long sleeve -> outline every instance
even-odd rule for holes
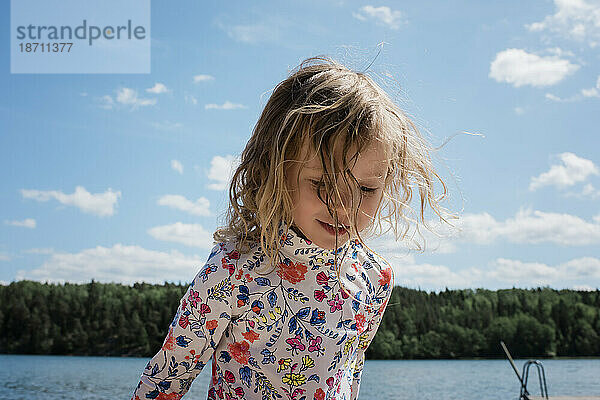
[[[368,324],[368,329],[359,336],[359,340],[355,365],[354,365],[351,390],[351,400],[357,400],[359,392],[362,375],[365,359],[365,353],[368,347],[374,338],[377,331],[381,323],[391,292],[389,289],[389,276],[391,276],[391,269],[384,270],[382,281],[379,282],[382,284],[382,288],[387,294],[381,306],[375,311],[375,315]]]
[[[233,271],[223,260],[225,245],[218,244],[212,250],[206,263],[197,274],[180,302],[177,312],[169,328],[168,333],[160,350],[149,362],[143,372],[139,383],[132,397],[133,400],[156,399],[179,400],[189,389],[192,382],[201,371],[210,358],[230,322],[233,308],[231,275]]]
[[[359,348],[355,366],[353,372],[353,377],[351,389],[351,400],[357,400],[358,396],[362,374],[364,364],[365,356],[364,349]]]

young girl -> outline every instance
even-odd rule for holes
[[[380,228],[384,220],[399,238],[398,223],[405,224],[404,237],[412,220],[406,215],[414,187],[418,187],[421,202],[420,221],[424,222],[424,209],[427,204],[441,217],[438,202],[433,195],[433,178],[439,178],[432,168],[427,147],[412,123],[372,79],[325,58],[314,58],[305,61],[274,90],[241,157],[241,162],[231,181],[227,225],[214,233],[216,245],[182,299],[162,347],[144,369],[132,399],[180,399],[212,357],[212,375],[208,399],[357,399],[365,352],[378,328],[393,287],[392,268],[364,244],[361,234]]]

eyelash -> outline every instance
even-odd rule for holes
[[[364,186],[360,186],[360,190],[366,195],[369,195],[374,193],[377,189],[378,188],[372,188]],[[321,188],[323,184],[322,183],[321,181],[314,180],[310,180],[311,185],[316,189]]]

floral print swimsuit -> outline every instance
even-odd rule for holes
[[[382,258],[369,252],[356,240],[352,240],[336,251],[325,250],[300,237],[282,224],[279,229],[282,245],[275,268],[267,275],[269,260],[259,245],[255,245],[244,255],[236,251],[234,242],[217,244],[183,297],[162,348],[146,365],[132,399],[180,399],[188,390],[192,382],[212,357],[212,377],[208,394],[208,399],[283,399],[298,400],[357,399],[365,351],[377,330],[391,292],[391,268]],[[341,268],[340,276],[344,289],[340,287],[334,263],[335,257]],[[254,272],[257,268],[263,275]]]

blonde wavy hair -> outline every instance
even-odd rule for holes
[[[430,156],[431,150],[412,121],[367,74],[353,71],[328,57],[314,57],[304,61],[283,81],[276,86],[263,111],[244,150],[229,187],[229,205],[226,216],[226,225],[219,228],[214,234],[214,240],[220,242],[236,239],[238,251],[245,252],[254,244],[259,243],[274,266],[280,243],[278,231],[281,221],[289,227],[293,225],[293,204],[285,173],[291,162],[298,162],[302,147],[308,143],[312,152],[320,158],[323,175],[319,197],[327,206],[334,220],[338,222],[335,204],[340,197],[340,189],[353,190],[358,183],[350,170],[359,153],[368,146],[377,142],[384,144],[388,165],[388,172],[379,206],[368,232],[382,234],[392,230],[397,240],[406,236],[411,226],[421,223],[426,226],[425,211],[428,205],[443,221],[445,209],[439,203],[447,194],[446,185],[434,169]],[[355,223],[360,203],[360,199],[349,204],[351,224],[354,234],[364,244]],[[415,219],[410,204],[415,188],[420,194],[420,213]],[[441,182],[442,194],[436,198],[434,191],[434,180]],[[333,157],[335,144],[341,146],[341,157]],[[387,229],[383,229],[382,222],[387,222]]]

